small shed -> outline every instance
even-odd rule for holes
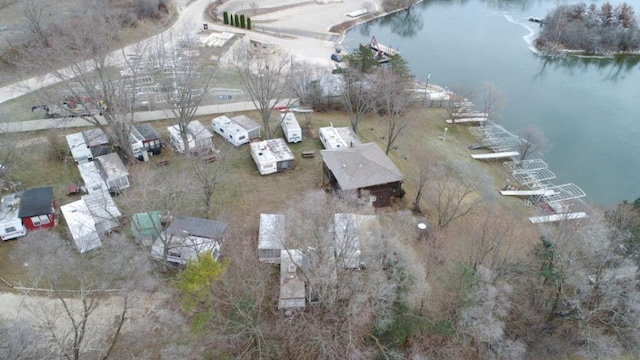
[[[154,240],[159,237],[163,229],[160,211],[148,211],[150,212],[137,213],[132,216],[131,227],[135,242],[144,246],[151,246]]]
[[[284,140],[284,139],[279,138],[250,143],[252,157],[256,164],[261,175],[265,175],[283,171],[288,169],[292,169],[295,165],[295,157]]]
[[[84,135],[80,132],[66,135],[66,140],[73,158],[76,164],[80,164],[88,162],[93,160],[93,155],[90,149],[85,142]]]
[[[129,177],[129,173],[117,153],[110,153],[96,157],[94,161],[107,186],[107,189],[112,193],[118,193],[127,188],[130,187]]]
[[[285,240],[285,215],[279,214],[260,214],[260,223],[258,241],[258,257],[260,262],[273,263],[280,263],[281,250],[284,250]]]
[[[93,128],[95,129],[86,130],[82,132],[86,144],[92,153],[94,158],[111,152],[112,148],[110,144],[108,135],[100,128]]]
[[[251,119],[243,115],[232,118],[227,117],[226,114],[212,119],[212,125],[214,132],[223,137],[227,141],[235,146],[239,146],[250,142],[252,139],[260,137],[260,132],[261,126]]]
[[[154,258],[163,259],[169,262],[179,264],[185,264],[190,260],[197,260],[197,256],[207,251],[211,251],[216,261],[220,255],[220,248],[224,238],[227,227],[227,223],[206,219],[183,216],[176,216],[169,227],[164,231],[160,235],[154,242],[151,249],[151,253]]]
[[[162,144],[161,137],[154,127],[149,124],[143,124],[134,127],[131,132],[131,146],[134,157],[141,161],[144,159],[143,152],[146,152],[151,155],[160,155],[162,148]]]
[[[100,236],[96,228],[93,216],[91,214],[86,204],[83,200],[77,200],[77,201],[61,206],[61,211],[66,221],[71,236],[79,252],[84,253],[102,246]]]
[[[0,239],[7,240],[18,238],[27,234],[27,230],[22,221],[18,215],[20,207],[21,198],[21,194],[17,193],[13,193],[5,196],[0,201]]]
[[[82,196],[81,198],[85,203],[90,213],[94,219],[96,231],[101,235],[109,232],[116,228],[120,225],[119,220],[122,214],[113,199],[107,191],[103,189]]]
[[[332,126],[328,127],[323,127],[319,129],[319,137],[324,147],[329,150],[336,149],[343,149],[353,147],[361,144],[360,140],[354,132],[348,127],[335,127]]]
[[[86,163],[78,164],[78,169],[84,184],[85,191],[89,193],[95,192],[97,191],[108,190],[107,185],[102,176],[97,166],[97,162],[88,162]]]
[[[41,187],[25,190],[22,195],[20,209],[18,215],[21,218],[24,225],[28,230],[34,230],[50,228],[54,227],[57,223],[56,209],[57,204],[53,196],[53,187]]]
[[[303,269],[308,267],[308,260],[305,254],[300,250],[281,250],[280,259],[280,290],[278,306],[279,309],[289,309],[304,308],[306,305],[306,286],[303,274]]]

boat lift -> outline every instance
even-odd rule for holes
[[[523,186],[527,186],[533,189],[538,189],[547,188],[545,181],[546,182],[557,177],[552,171],[547,168],[543,169],[513,172],[512,176],[519,184]]]
[[[530,159],[528,160],[512,161],[504,162],[503,164],[509,173],[532,171],[539,170],[549,168],[545,161],[541,159]]]

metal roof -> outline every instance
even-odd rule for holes
[[[545,187],[543,182],[554,179],[556,176],[550,169],[545,168],[543,169],[524,171],[520,171],[512,173],[512,175],[519,184],[524,185],[530,186],[536,188],[540,188]]]
[[[279,214],[260,214],[260,222],[258,244],[258,249],[284,249],[285,239],[285,215]]]
[[[213,220],[183,216],[176,216],[173,220],[170,226],[165,230],[168,235],[179,237],[192,236],[196,236],[211,239],[220,239],[223,237],[228,225],[227,223]]]
[[[547,169],[548,165],[541,159],[529,159],[531,160],[510,161],[502,163],[508,171],[512,173],[517,172],[522,172],[526,171],[535,170]]]
[[[546,188],[553,191],[553,194],[545,196],[545,201],[549,203],[571,200],[577,199],[586,196],[586,193],[579,187],[572,183],[560,185]]]

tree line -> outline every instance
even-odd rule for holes
[[[635,13],[631,5],[624,3],[614,6],[607,2],[598,7],[594,4],[589,5],[582,3],[571,5],[560,5],[545,17],[541,31],[536,41],[536,47],[548,52],[556,52],[566,50],[577,50],[592,54],[607,54],[619,52],[630,52],[640,49],[640,34]]]

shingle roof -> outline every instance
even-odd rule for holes
[[[189,235],[212,239],[218,239],[223,236],[227,228],[227,223],[213,220],[198,218],[183,216],[176,216],[166,231],[168,235],[180,237],[184,237],[185,233]]]
[[[18,216],[21,218],[52,213],[53,187],[42,187],[38,188],[34,188],[23,191],[21,204]]]
[[[391,160],[377,144],[373,143],[368,143],[346,149],[330,150],[320,150],[321,154],[326,165],[332,172],[339,184],[341,189],[346,190],[351,190],[400,181],[404,180],[404,176]]]

